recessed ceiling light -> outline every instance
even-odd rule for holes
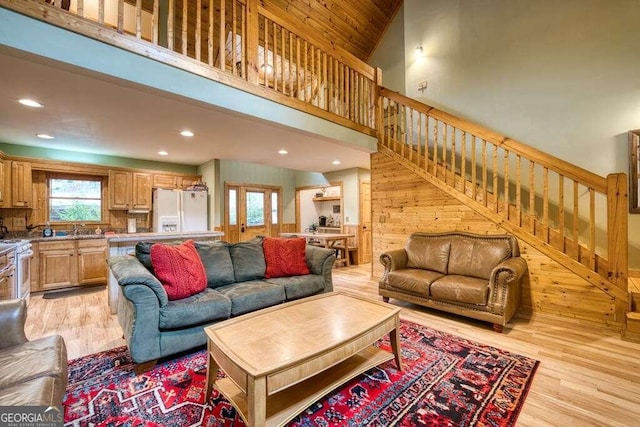
[[[279,154],[284,155],[288,154],[288,151],[284,149],[282,149],[278,151]]]
[[[338,165],[342,163],[338,160],[335,160],[331,163],[334,165]]]
[[[188,130],[184,130],[180,132],[181,135],[187,137],[193,137],[194,135],[194,133]]]
[[[168,152],[164,150],[162,150],[158,152],[159,155],[164,156],[168,155]]]
[[[36,134],[37,137],[43,139],[54,139],[55,137],[48,134],[44,134],[40,133],[42,134]]]
[[[34,100],[28,99],[20,99],[18,102],[23,105],[35,108],[41,108],[44,106],[38,102]]]

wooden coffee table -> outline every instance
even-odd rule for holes
[[[206,399],[210,399],[213,384],[237,409],[248,426],[270,426],[283,425],[327,393],[356,376],[394,357],[398,369],[402,369],[398,330],[400,308],[381,302],[341,292],[332,292],[283,304],[224,321],[205,328],[208,339],[208,359]],[[389,332],[393,353],[379,349],[372,344]],[[216,381],[219,368],[226,372],[226,377]]]

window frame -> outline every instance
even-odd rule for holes
[[[106,224],[106,214],[105,210],[107,201],[105,195],[105,190],[107,183],[107,177],[100,175],[65,173],[56,173],[52,172],[45,175],[46,187],[46,221],[53,225],[68,225],[76,223],[93,224]],[[50,185],[52,179],[80,180],[81,181],[96,181],[100,182],[100,220],[94,221],[87,221],[83,220],[73,221],[51,221],[51,190]]]
[[[640,196],[639,192],[640,188],[640,129],[628,131],[629,151],[629,213],[640,213]]]

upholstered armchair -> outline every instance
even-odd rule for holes
[[[0,406],[16,406],[20,405],[37,406],[60,406],[64,396],[68,379],[68,370],[67,351],[63,338],[58,335],[54,335],[30,341],[26,337],[24,329],[27,313],[26,300],[18,299],[0,301],[0,369]]]

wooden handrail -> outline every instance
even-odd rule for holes
[[[623,322],[627,299],[627,182],[625,174],[612,174],[605,178],[475,124],[387,89],[378,87],[379,150],[401,160],[405,165],[449,194],[459,199],[502,227],[510,231],[616,299],[615,321]]]
[[[385,88],[379,88],[380,95],[422,112],[441,121],[445,122],[456,128],[477,136],[497,146],[502,146],[509,151],[520,155],[554,171],[559,172],[570,179],[578,181],[589,187],[593,188],[599,192],[605,193],[607,188],[606,178],[597,175],[587,170],[555,157],[549,155],[525,144],[492,131],[473,123],[417,101]]]

